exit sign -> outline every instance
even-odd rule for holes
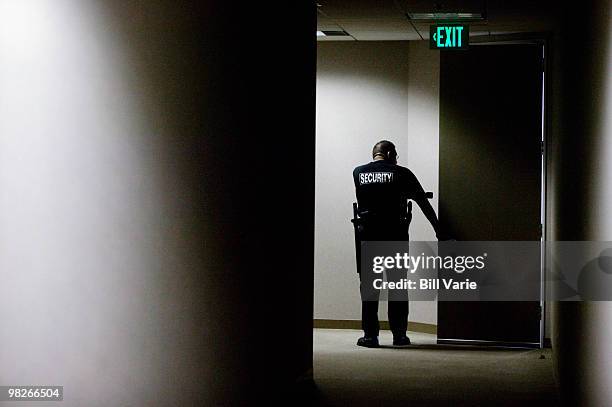
[[[430,48],[433,49],[445,50],[462,49],[467,49],[469,45],[469,26],[462,24],[437,24],[430,26]]]

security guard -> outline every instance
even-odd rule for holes
[[[356,167],[353,172],[360,221],[358,232],[360,241],[408,241],[408,229],[410,220],[407,207],[410,198],[417,203],[433,227],[440,241],[440,226],[435,212],[431,206],[421,185],[413,173],[407,168],[397,165],[398,156],[395,146],[391,141],[382,140],[375,145],[372,152],[373,162]],[[411,340],[406,336],[408,316],[408,303],[407,290],[402,297],[389,298],[388,307],[388,316],[395,346],[409,345]],[[378,300],[374,301],[362,301],[362,328],[365,335],[358,340],[357,345],[367,347],[378,347],[379,324],[378,315]]]

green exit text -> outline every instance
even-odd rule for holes
[[[469,44],[469,26],[458,24],[439,24],[430,26],[430,48],[435,49],[467,49]]]

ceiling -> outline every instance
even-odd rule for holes
[[[550,0],[523,0],[519,1],[501,0],[317,0],[318,10],[317,31],[346,31],[347,36],[316,37],[318,41],[357,41],[394,40],[415,40],[428,39],[430,22],[413,22],[408,18],[407,13],[443,11],[483,13],[487,19],[470,23],[470,36],[507,34],[525,32],[540,32],[553,30],[554,1]]]

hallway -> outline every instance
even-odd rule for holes
[[[558,405],[552,367],[551,349],[509,350],[434,346],[436,336],[413,332],[409,333],[413,343],[409,349],[396,349],[384,346],[391,343],[391,334],[387,331],[381,332],[381,349],[368,349],[355,346],[355,342],[361,331],[348,330],[314,329],[314,377],[318,390],[317,405],[358,407],[363,405],[406,406],[509,406],[528,405],[551,406]]]

